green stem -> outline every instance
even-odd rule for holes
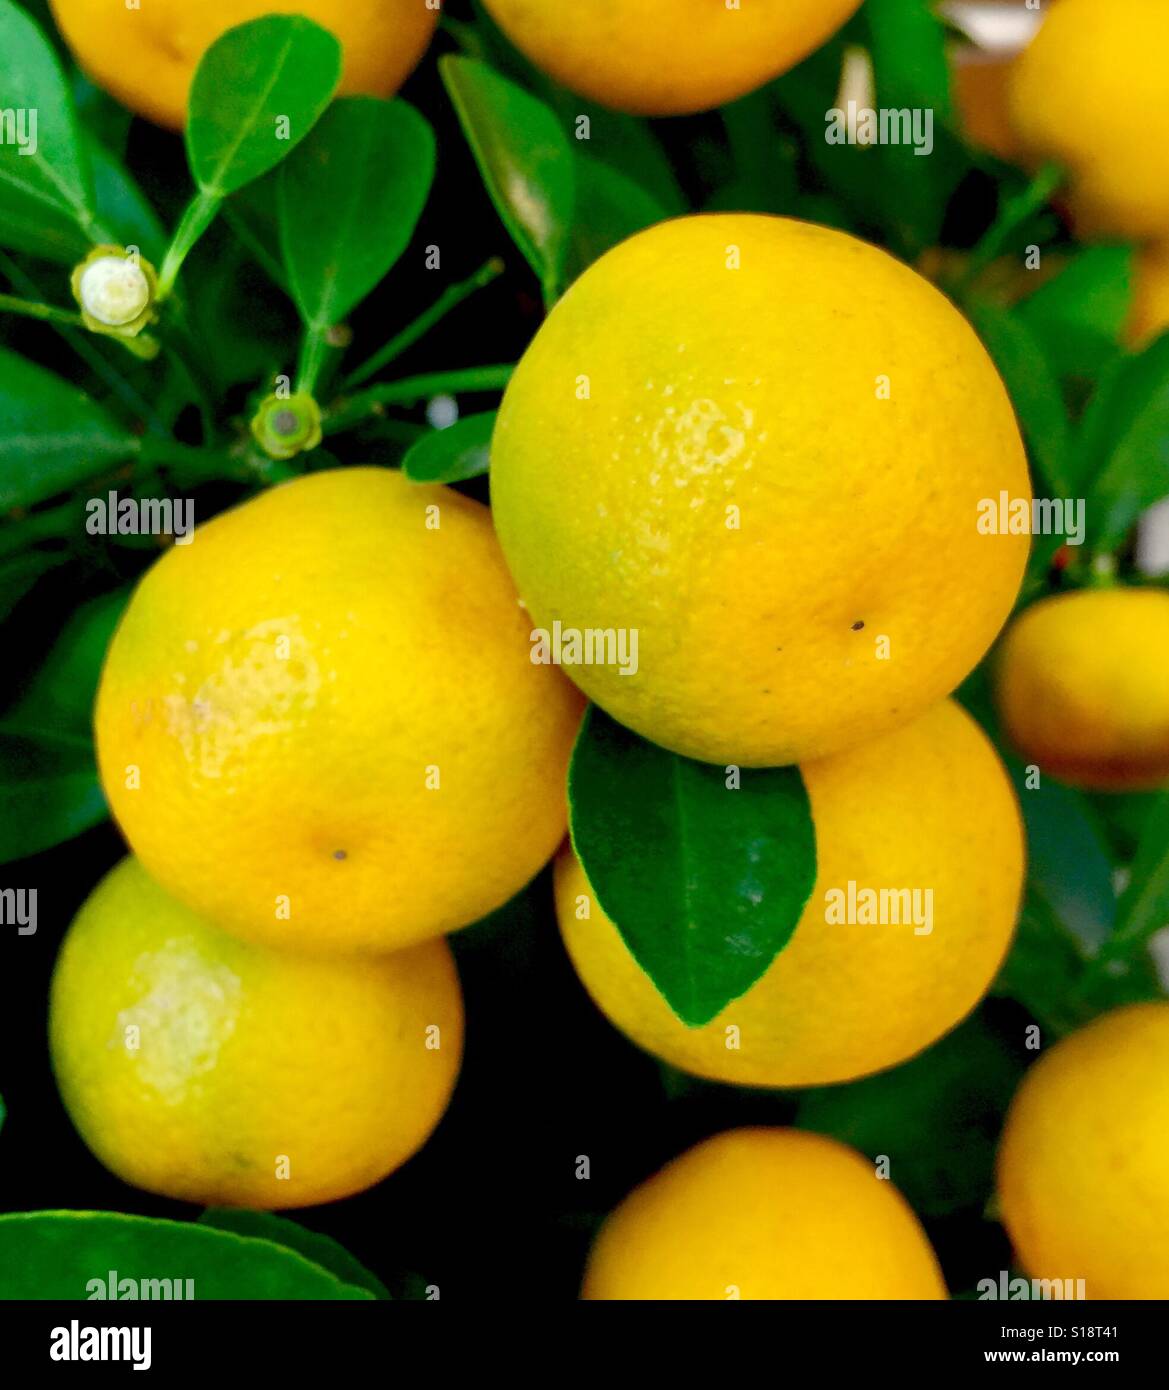
[[[467,279],[448,288],[432,305],[359,367],[344,379],[343,390],[351,390],[368,380],[397,358],[468,297],[495,280],[504,270],[503,260],[496,257],[488,261]]]
[[[246,470],[229,453],[183,444],[172,439],[148,437],[141,438],[138,456],[140,463],[147,468],[165,469],[172,483],[179,488],[194,487],[210,481],[238,480],[246,476]]]
[[[176,279],[187,256],[217,216],[223,201],[216,195],[201,190],[195,196],[185,211],[164,258],[159,274],[156,299],[159,303],[166,298],[173,289]]]
[[[295,392],[312,396],[315,390],[324,365],[328,349],[326,338],[327,328],[319,325],[311,324],[305,326],[301,344]]]
[[[53,323],[67,324],[73,327],[80,328],[84,326],[81,316],[77,313],[42,303],[21,299],[14,296],[0,294],[0,311],[13,313]]]
[[[323,430],[326,435],[335,434],[351,427],[389,405],[407,405],[435,395],[503,391],[515,369],[510,363],[422,375],[382,384],[337,401],[324,419]]]
[[[953,295],[959,299],[968,291],[979,276],[1003,251],[1017,230],[1048,202],[1064,181],[1064,170],[1056,164],[1045,164],[1017,197],[1006,200],[994,223],[972,250],[965,271],[954,286]]]

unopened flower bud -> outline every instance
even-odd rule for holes
[[[150,264],[124,248],[115,246],[101,246],[94,249],[83,263],[75,269],[72,279],[73,294],[80,307],[85,324],[92,331],[125,338],[136,337],[154,318],[155,272]]]

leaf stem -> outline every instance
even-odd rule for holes
[[[296,392],[313,396],[328,352],[327,327],[317,324],[306,324],[301,343],[296,382]]]
[[[501,258],[495,257],[489,260],[467,279],[449,287],[433,304],[354,371],[345,378],[342,389],[348,391],[364,383],[396,359],[467,298],[496,279],[505,268]]]
[[[66,324],[78,328],[84,327],[80,314],[46,304],[22,299],[4,294],[0,294],[0,311],[13,313],[48,322]]]
[[[200,190],[188,205],[168,247],[159,273],[156,300],[160,302],[170,294],[186,257],[211,225],[220,210],[223,200],[217,195]]]
[[[438,394],[477,393],[498,392],[504,389],[515,369],[513,364],[499,364],[416,376],[378,385],[350,397],[339,399],[325,416],[323,427],[325,435],[338,433],[349,428],[388,405],[407,405]]]

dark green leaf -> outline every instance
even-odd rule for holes
[[[102,1212],[52,1211],[0,1215],[0,1299],[85,1300],[98,1290],[90,1287],[95,1279],[106,1289],[109,1270],[121,1279],[182,1281],[192,1282],[195,1300],[362,1300],[372,1298],[368,1291],[343,1282],[297,1253],[266,1240],[250,1238],[196,1224]]]
[[[462,418],[447,428],[427,433],[409,448],[402,460],[402,471],[412,481],[418,483],[453,483],[481,475],[489,471],[489,450],[497,412],[487,412]]]
[[[1084,794],[1047,779],[1037,787],[1026,788],[1023,770],[1013,763],[1012,770],[1027,830],[1029,882],[1086,955],[1094,953],[1112,932],[1116,919],[1117,907],[1112,878],[1112,860],[1098,821]]]
[[[638,737],[592,706],[587,714],[574,752],[569,777],[570,821],[573,843],[603,910],[616,924],[631,951],[678,1016],[690,1026],[703,1026],[760,978],[793,933],[812,890],[816,871],[815,835],[808,798],[798,767],[740,771],[741,787],[729,789],[724,769],[679,757]]]
[[[1071,499],[1075,489],[1070,422],[1058,382],[1048,365],[1042,346],[1023,319],[988,301],[976,301],[968,305],[970,317],[1005,381],[1031,456],[1040,471],[1048,496]]]
[[[104,820],[108,813],[100,786],[89,740],[46,733],[30,737],[20,733],[10,733],[0,723],[0,863],[23,858],[70,839]]]
[[[80,145],[73,102],[58,57],[34,20],[10,0],[0,0],[0,52],[3,56],[3,84],[0,88],[0,118],[5,124],[0,146],[0,243],[25,250],[23,229],[14,242],[5,235],[10,209],[16,226],[26,230],[34,208],[58,225],[72,223],[84,234],[81,241],[102,239],[94,217],[92,178]]]
[[[638,232],[665,219],[669,213],[653,197],[618,170],[585,154],[578,153],[576,161],[577,212],[572,231],[572,240],[564,277],[568,283],[612,247]]]
[[[553,298],[559,289],[573,218],[575,198],[572,151],[568,138],[554,112],[538,99],[478,60],[448,54],[439,61],[440,70],[488,191],[507,229],[539,278],[547,298]]]
[[[158,215],[126,168],[96,140],[86,135],[83,139],[94,174],[96,204],[103,224],[109,227],[118,243],[127,246],[136,246],[142,255],[157,267],[166,249],[167,237]]]
[[[199,1225],[235,1233],[240,1236],[257,1238],[294,1251],[348,1285],[365,1290],[378,1299],[388,1299],[390,1295],[384,1284],[330,1236],[312,1231],[284,1217],[272,1213],[225,1208],[206,1209],[198,1218]]]
[[[1130,878],[1120,903],[1119,917],[1114,935],[1105,953],[1110,961],[1124,960],[1135,955],[1156,932],[1169,925],[1169,793],[1161,794],[1148,813],[1130,870]]]
[[[1169,494],[1169,334],[1164,335],[1137,356],[1128,359],[1102,378],[1081,424],[1076,474],[1087,491],[1088,530],[1095,545],[1104,548],[1116,547],[1144,509]]]
[[[43,664],[38,668],[17,702],[3,716],[3,729],[35,736],[63,732],[89,739],[93,709],[105,653],[132,591],[127,586],[78,606],[66,623]]]
[[[4,621],[20,601],[33,587],[42,575],[63,562],[63,555],[37,550],[29,550],[0,559],[0,622]]]
[[[954,110],[944,24],[932,8],[918,0],[867,0],[864,12],[872,55],[878,105],[883,107],[928,109],[934,111],[937,123],[948,123],[953,120]]]
[[[1128,318],[1133,284],[1133,250],[1126,246],[1094,246],[1079,251],[1064,269],[1019,304],[1018,313],[1044,348],[1045,355],[1058,375],[1092,377],[1114,353]]]
[[[135,454],[138,441],[88,397],[61,378],[5,349],[0,348],[0,511],[28,506],[57,494]]]
[[[918,1212],[930,1218],[983,1206],[993,1191],[995,1154],[1002,1116],[1024,1069],[1024,1065],[977,1014],[919,1056],[891,1070],[848,1084],[804,1091],[796,1119],[797,1126],[834,1137],[875,1160],[882,1155],[890,1160],[890,1178]]]
[[[277,166],[307,136],[328,106],[341,77],[342,46],[329,31],[301,16],[270,15],[230,29],[207,50],[197,68],[191,90],[186,138],[189,162],[197,183],[209,195],[223,198]]]
[[[306,323],[323,329],[341,322],[380,282],[407,247],[429,193],[435,166],[435,140],[429,124],[407,103],[356,97],[337,101],[281,171],[279,193],[280,241],[293,296]]]

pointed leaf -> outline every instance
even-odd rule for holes
[[[260,1238],[282,1247],[295,1251],[345,1283],[365,1289],[377,1299],[388,1299],[390,1295],[384,1284],[332,1237],[308,1229],[285,1217],[268,1212],[223,1208],[209,1208],[198,1217],[198,1224],[248,1237]]]
[[[618,927],[628,947],[678,1016],[690,1026],[702,1026],[757,982],[792,935],[815,883],[816,847],[810,805],[798,767],[741,770],[741,786],[729,789],[725,769],[676,756],[642,739],[591,706],[575,747],[569,777],[570,823],[573,843],[601,907]]]
[[[572,150],[559,120],[548,106],[480,61],[448,54],[438,65],[486,186],[504,224],[540,280],[547,297],[554,297],[560,282],[572,222],[575,199]]]

